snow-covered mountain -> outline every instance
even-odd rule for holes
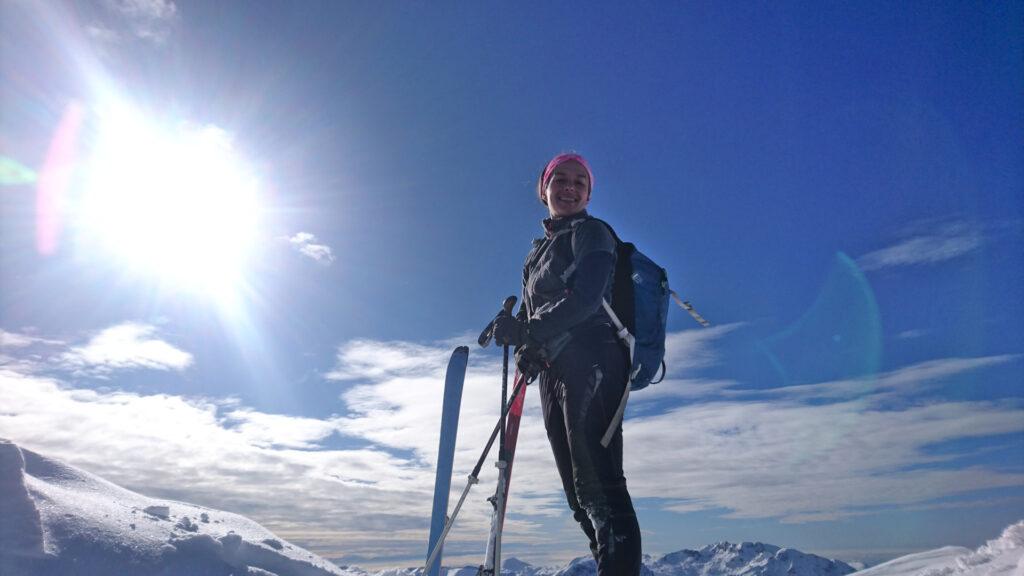
[[[0,576],[44,576],[70,574],[78,576],[420,576],[421,567],[368,572],[357,568],[341,568],[281,539],[254,522],[239,515],[180,502],[151,498],[122,488],[86,472],[45,457],[0,439]],[[762,543],[719,543],[696,550],[682,550],[658,558],[644,557],[643,576],[844,576],[851,573],[857,576],[1024,576],[1024,520],[1007,528],[1000,537],[974,550],[952,546],[907,556],[859,572],[842,562]],[[503,563],[503,576],[595,576],[596,566],[590,557],[581,557],[560,568],[534,566],[510,556]],[[476,567],[447,570],[448,576],[476,576]]]
[[[641,576],[844,576],[855,571],[852,567],[842,562],[766,544],[745,542],[738,544],[723,542],[694,550],[682,550],[657,558],[645,556]],[[596,576],[596,564],[591,557],[578,557],[562,568],[537,567],[510,556],[503,561],[502,576]],[[387,571],[365,576],[412,576],[421,574],[417,569],[408,569]],[[461,569],[448,571],[448,576],[476,576],[476,567],[466,567]]]
[[[801,552],[760,543],[745,542],[738,544],[723,542],[694,550],[682,550],[657,558],[645,556],[642,571],[643,576],[842,576],[855,572],[852,567],[844,563]],[[596,565],[590,557],[579,557],[560,569],[534,567],[512,558],[503,562],[503,575],[509,576],[596,576]],[[459,571],[456,576],[470,576]]]
[[[157,575],[222,576],[348,576],[354,574],[285,541],[243,516],[179,502],[150,498],[122,488],[86,472],[45,457],[0,439],[0,573],[4,576],[74,575],[79,576],[153,576]]]

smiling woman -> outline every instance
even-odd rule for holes
[[[229,135],[217,127],[182,124],[164,126],[125,106],[107,106],[99,112],[95,144],[86,166],[85,186],[75,213],[86,236],[120,259],[128,271],[154,276],[176,288],[203,292],[220,297],[232,295],[242,281],[261,213],[257,182],[232,147]]]

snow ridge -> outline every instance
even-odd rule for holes
[[[7,576],[27,576],[57,574],[143,576],[181,574],[208,576],[350,576],[354,574],[281,539],[254,522],[242,516],[180,502],[151,498],[122,488],[89,473],[45,457],[0,439],[0,574]]]
[[[39,513],[29,495],[24,480],[25,461],[20,450],[11,442],[0,439],[0,493],[6,496],[0,500],[0,557],[9,556],[20,556],[30,558],[42,558],[45,553],[43,531]]]
[[[975,551],[956,557],[954,565],[925,570],[921,576],[958,576],[962,575],[977,576],[991,574],[1024,574],[1024,520],[1006,528],[999,538],[987,542]]]

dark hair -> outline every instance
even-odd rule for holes
[[[546,165],[545,167],[541,169],[537,182],[537,195],[539,200],[543,205],[547,206],[547,203],[543,193],[545,187],[545,183],[543,179],[546,169]]]

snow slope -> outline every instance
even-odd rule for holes
[[[1024,520],[1006,528],[1000,537],[989,541],[974,551],[960,547],[946,547],[921,553],[901,557],[868,569],[856,572],[856,576],[1024,576]]]
[[[107,576],[193,575],[198,576],[320,576],[353,574],[279,538],[256,523],[239,515],[179,502],[150,498],[127,490],[81,470],[44,457],[0,439],[0,574],[7,576],[33,576],[65,574]]]

